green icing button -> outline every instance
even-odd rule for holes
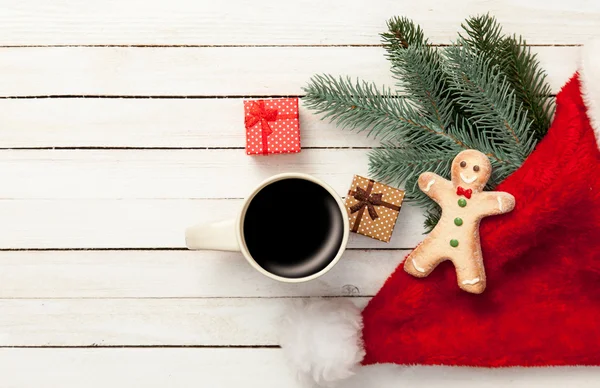
[[[458,200],[458,204],[460,207],[464,207],[468,204],[467,203],[466,199],[462,198]]]
[[[454,222],[456,226],[461,226],[463,224],[463,220],[459,217],[458,217],[454,219]]]
[[[453,247],[457,247],[459,244],[458,240],[454,239],[450,240],[450,245]]]

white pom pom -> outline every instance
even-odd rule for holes
[[[311,380],[322,386],[330,386],[336,381],[350,377],[365,355],[361,338],[362,326],[362,319],[360,310],[350,301],[342,299],[327,300],[323,299],[318,299],[306,302],[298,303],[284,317],[280,340],[281,345],[288,359],[301,378]]]

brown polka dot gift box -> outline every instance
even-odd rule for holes
[[[390,241],[392,234],[404,197],[404,191],[389,186],[361,176],[355,175],[345,203],[348,210],[351,230],[353,232],[386,242]]]
[[[286,98],[284,99],[250,100],[244,101],[246,137],[246,153],[249,155],[261,155],[291,153],[297,153],[301,151],[300,141],[298,103],[298,98]]]

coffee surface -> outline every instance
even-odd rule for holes
[[[303,179],[292,178],[273,182],[256,194],[248,206],[243,225],[245,243],[253,259],[264,269],[273,274],[289,278],[302,278],[318,272],[326,267],[335,257],[339,251],[343,238],[343,217],[338,204],[332,195],[320,185]]]

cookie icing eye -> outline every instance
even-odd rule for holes
[[[460,164],[461,167],[464,168],[465,168],[467,164],[466,163],[465,161],[462,161]]]
[[[480,168],[478,165],[476,165],[473,167],[473,171],[478,172]]]

